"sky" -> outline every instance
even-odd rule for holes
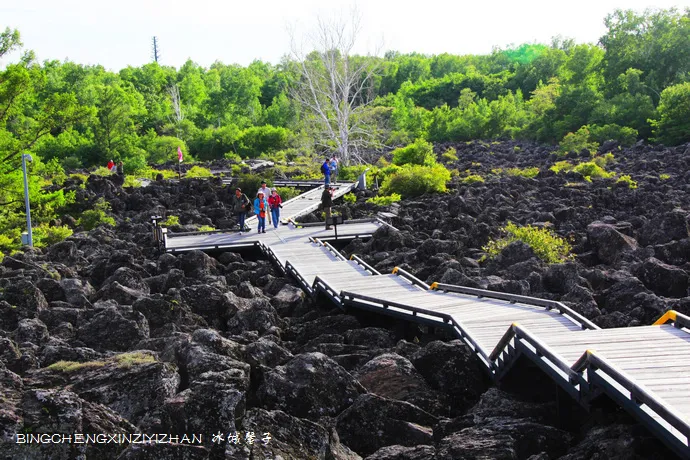
[[[15,28],[20,31],[25,49],[33,50],[39,60],[69,60],[83,64],[100,64],[110,70],[118,70],[129,65],[138,66],[152,61],[152,36],[158,36],[161,64],[179,68],[188,58],[205,67],[216,61],[246,65],[257,59],[277,64],[290,50],[290,28],[299,39],[312,31],[317,17],[334,18],[349,16],[354,5],[361,18],[361,29],[355,52],[363,54],[382,54],[387,50],[433,54],[488,54],[493,48],[524,43],[550,43],[552,37],[574,38],[577,43],[596,43],[605,30],[603,22],[606,15],[618,8],[642,11],[647,8],[690,8],[690,0],[586,0],[565,2],[554,0],[416,0],[371,0],[354,3],[350,0],[190,0],[0,0],[0,28]],[[0,59],[0,68],[18,59],[18,52]]]

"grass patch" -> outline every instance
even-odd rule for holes
[[[47,369],[54,371],[59,371],[69,373],[79,370],[88,369],[99,368],[105,366],[107,362],[101,361],[80,362],[66,361],[59,361],[55,363],[48,366]]]
[[[124,353],[113,356],[104,360],[91,361],[85,362],[63,361],[59,361],[46,368],[52,371],[57,371],[67,373],[71,373],[80,370],[84,370],[100,368],[110,364],[114,364],[118,367],[127,368],[137,365],[152,363],[157,362],[154,356],[146,353],[138,352]]]
[[[487,258],[492,258],[500,254],[503,249],[511,243],[515,241],[522,241],[531,247],[537,257],[548,263],[557,263],[562,262],[572,257],[570,253],[571,247],[569,243],[564,239],[558,236],[548,229],[530,226],[520,227],[509,221],[508,224],[500,230],[507,236],[494,240],[490,240],[488,244],[482,248],[487,254]]]
[[[146,364],[156,362],[155,357],[149,354],[144,353],[140,352],[134,352],[130,353],[125,353],[117,355],[109,359],[116,363],[120,367],[128,368],[135,365]]]

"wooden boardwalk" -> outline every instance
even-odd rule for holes
[[[217,233],[177,236],[167,235],[166,250],[171,252],[257,246],[286,274],[294,277],[310,295],[324,295],[343,309],[357,308],[451,330],[474,350],[492,379],[499,380],[516,364],[521,356],[531,360],[572,397],[586,408],[594,398],[604,393],[638,419],[682,458],[690,458],[690,318],[670,311],[653,326],[611,329],[601,329],[580,315],[558,302],[464,287],[436,283],[428,285],[402,270],[395,269],[392,274],[381,274],[356,257],[348,261],[326,241],[334,238],[334,232],[324,230],[323,226],[298,228],[291,224],[263,234],[229,234]],[[370,221],[338,226],[338,236],[343,239],[372,235],[384,222]],[[311,206],[308,199],[299,202]]]

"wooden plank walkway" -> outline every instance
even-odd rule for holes
[[[282,224],[287,224],[290,220],[294,221],[304,215],[308,214],[317,210],[321,202],[321,196],[325,187],[321,184],[320,186],[283,203],[280,219]],[[344,182],[333,186],[335,189],[333,196],[333,200],[339,198],[352,190],[358,183]],[[258,225],[258,220],[255,215],[250,217],[246,221],[246,225],[253,229]],[[252,197],[252,202],[257,197]]]
[[[322,226],[298,228],[289,223],[264,234],[219,232],[187,235],[166,235],[166,251],[177,252],[195,249],[209,250],[238,247],[257,246],[287,274],[293,276],[310,295],[324,294],[343,309],[359,308],[451,330],[474,350],[492,378],[498,380],[510,370],[521,355],[530,359],[585,408],[603,391],[646,426],[682,458],[690,457],[690,318],[674,312],[667,313],[657,325],[614,329],[601,329],[565,306],[551,301],[463,287],[434,284],[430,287],[401,270],[394,270],[394,274],[380,274],[359,260],[347,260],[324,241],[334,238],[334,230],[326,231]],[[342,239],[369,236],[386,224],[378,220],[338,226],[338,236]],[[294,215],[312,207],[322,188],[305,198],[295,199],[290,211]]]

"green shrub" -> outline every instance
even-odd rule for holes
[[[110,204],[102,198],[99,198],[94,205],[94,209],[84,211],[78,222],[81,227],[88,231],[93,229],[102,224],[112,226],[116,225],[114,218],[109,216],[106,214],[110,209]]]
[[[659,120],[650,120],[655,137],[654,141],[670,145],[677,145],[690,141],[690,82],[686,82],[666,87],[661,93],[661,97],[657,109]]]
[[[33,228],[33,242],[34,246],[39,248],[46,247],[64,240],[73,234],[73,231],[67,226],[52,226],[45,224],[41,224]]]
[[[664,174],[660,174],[659,179],[663,181],[670,179],[671,176],[668,174],[662,173]]]
[[[396,169],[389,175],[385,177],[381,186],[381,193],[385,195],[391,195],[395,192],[406,198],[419,196],[425,193],[438,193],[446,191],[446,185],[450,180],[450,172],[443,166],[438,164],[430,167],[429,166],[411,165],[408,164]]]
[[[504,170],[504,173],[509,176],[530,178],[534,178],[538,175],[540,171],[538,167],[531,167],[522,169],[515,167],[517,168],[508,168]]]
[[[372,174],[375,168],[374,168],[369,165],[361,164],[362,165],[340,166],[338,173],[338,180],[350,182],[355,181],[358,179],[362,172],[363,172],[368,168],[372,169],[366,174]]]
[[[590,132],[587,126],[582,126],[579,130],[574,133],[568,133],[559,144],[559,148],[558,152],[561,156],[571,152],[579,153],[583,150],[587,150],[590,154],[597,151],[599,145],[595,142],[590,142]]]
[[[124,179],[123,187],[130,187],[134,188],[141,187],[142,185],[140,181],[136,178],[134,176],[128,175],[129,176],[125,176],[125,181]]]
[[[272,186],[272,181],[269,179],[265,179],[263,176],[254,174],[245,174],[240,176],[237,185],[249,198],[253,200],[256,196],[257,192],[261,186],[262,181],[266,180],[268,188]],[[281,198],[283,198],[281,193]]]
[[[99,176],[109,176],[113,174],[108,168],[104,166],[99,166],[101,167],[96,168],[91,174]]]
[[[558,236],[548,229],[535,227],[530,225],[523,227],[519,227],[509,221],[508,224],[500,230],[508,235],[496,240],[490,240],[488,244],[482,248],[486,252],[488,257],[492,258],[498,255],[506,246],[515,241],[521,241],[529,245],[537,256],[547,263],[559,263],[571,258],[570,254],[571,248],[569,243],[564,239]]]
[[[463,178],[461,182],[466,185],[469,185],[477,183],[483,183],[485,182],[484,178],[480,175],[476,174],[471,174]]]
[[[242,131],[238,140],[238,153],[244,158],[255,158],[264,153],[270,153],[287,148],[291,137],[291,132],[286,128],[267,125],[261,126],[252,126]]]
[[[356,202],[357,198],[355,194],[350,192],[350,193],[345,194],[343,197],[344,201],[348,203],[353,204]]]
[[[627,186],[627,188],[632,189],[636,189],[638,185],[636,181],[632,180],[631,176],[629,175],[623,175],[618,178],[616,182],[617,184],[621,184]]]
[[[451,147],[450,147],[441,155],[443,159],[447,162],[453,162],[458,160],[457,152],[455,148]]]
[[[171,160],[178,161],[178,156],[177,151],[179,146],[182,151],[186,161],[190,160],[189,151],[184,141],[175,137],[169,136],[158,136],[153,133],[144,137],[145,148],[148,154],[147,158],[148,162],[158,164],[164,163]]]
[[[194,166],[189,169],[185,175],[186,178],[202,178],[213,177],[213,175],[209,169],[198,166]]]
[[[164,226],[169,227],[179,225],[179,217],[174,215],[171,215],[167,216],[166,220],[161,222],[161,225]]]
[[[277,187],[278,193],[280,196],[283,202],[287,201],[299,195],[300,195],[300,191],[296,188],[292,187]]]
[[[580,173],[586,181],[591,182],[592,179],[603,178],[608,178],[612,177],[615,173],[610,173],[606,171],[601,167],[594,162],[590,161],[591,162],[586,162],[580,163],[573,168],[573,172]]]
[[[614,156],[613,154],[609,152],[604,155],[598,155],[593,157],[592,160],[593,162],[602,168],[604,168],[611,163],[615,162]]]
[[[87,180],[89,175],[77,173],[74,173],[67,176],[71,179],[81,181],[81,183],[85,183]]]
[[[399,202],[402,196],[396,193],[391,194],[393,195],[383,196],[378,196],[370,198],[365,201],[368,203],[372,203],[379,206],[387,206],[395,202]]]
[[[164,180],[174,179],[178,178],[178,172],[173,170],[165,169],[157,170],[159,169],[151,169],[151,179],[155,179],[158,174],[162,175]]]
[[[552,171],[557,174],[559,174],[563,172],[568,172],[573,170],[574,166],[570,162],[566,161],[561,161],[557,162],[549,168]]]
[[[433,166],[436,162],[432,144],[420,138],[413,143],[401,148],[396,149],[392,152],[393,156],[393,164],[400,166],[408,164],[415,165]]]
[[[627,147],[632,145],[637,141],[638,133],[636,129],[615,124],[609,124],[601,126],[593,124],[588,126],[590,133],[590,139],[600,144],[610,140],[616,141],[619,144]]]
[[[233,161],[234,163],[238,164],[242,163],[243,160],[242,160],[241,156],[233,152],[228,152],[224,154],[224,158],[227,160]]]

